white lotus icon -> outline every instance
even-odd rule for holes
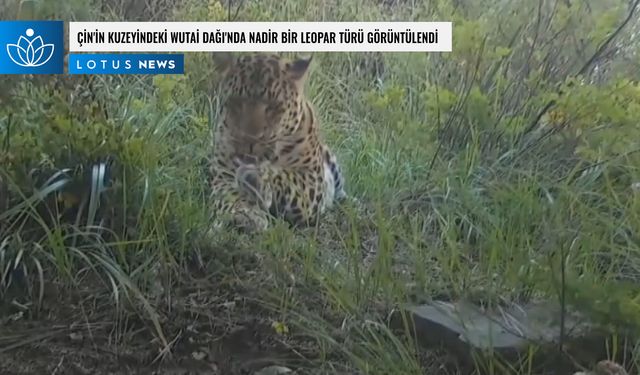
[[[13,62],[18,65],[24,67],[37,67],[46,64],[51,58],[55,49],[53,44],[45,44],[40,36],[33,37],[34,33],[33,29],[28,28],[26,32],[27,37],[21,36],[16,44],[7,44],[6,46],[8,55]]]

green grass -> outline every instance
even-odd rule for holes
[[[387,2],[369,0],[280,2],[268,0],[241,3],[239,20],[455,20],[453,54],[402,54],[316,53],[307,91],[318,109],[326,141],[336,150],[347,176],[347,190],[362,202],[361,207],[346,206],[329,214],[320,227],[295,232],[281,223],[262,235],[250,237],[221,232],[208,239],[207,170],[211,126],[216,122],[215,74],[208,54],[187,54],[186,76],[59,78],[15,78],[0,95],[0,288],[3,315],[39,320],[42,308],[68,295],[86,325],[98,318],[113,323],[117,345],[127,346],[128,322],[136,317],[150,336],[155,357],[182,346],[183,313],[205,316],[209,305],[191,300],[206,296],[216,308],[233,302],[238,311],[210,313],[230,324],[255,314],[289,333],[269,332],[308,358],[304,365],[323,373],[416,374],[451,371],[451,360],[443,353],[421,349],[410,336],[386,327],[388,315],[397,305],[436,298],[465,299],[489,305],[564,296],[566,304],[612,326],[613,337],[629,327],[635,335],[625,345],[634,348],[638,318],[640,255],[640,195],[630,184],[640,181],[637,120],[640,116],[640,91],[637,61],[613,58],[611,71],[597,82],[569,87],[556,107],[569,121],[526,130],[546,102],[557,97],[557,87],[576,72],[623,21],[626,2],[610,0],[606,6],[620,12],[619,18],[577,2],[572,8],[543,9],[543,30],[535,18],[537,3],[524,1],[455,7],[451,1]],[[226,20],[229,10],[217,1],[150,2],[149,9],[137,11],[125,1],[106,1],[98,8],[89,0],[74,0],[60,10],[43,1],[9,2],[0,12],[4,18],[44,18],[73,13],[77,19],[148,19],[148,14],[175,20]],[[99,202],[92,167],[106,160],[110,163],[109,183]],[[0,350],[27,344],[9,334],[0,341]],[[623,42],[636,25],[632,24],[615,38]],[[498,361],[488,361],[489,372],[500,373]],[[533,373],[527,363],[510,373]],[[622,348],[614,347],[610,355],[622,361]],[[518,29],[525,30],[528,37],[511,39]],[[582,46],[573,42],[578,35],[585,35]],[[637,41],[624,53],[638,52]],[[541,46],[530,54],[533,38]],[[630,369],[635,356],[625,362]]]

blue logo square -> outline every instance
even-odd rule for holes
[[[64,34],[63,21],[0,21],[0,74],[64,74]]]

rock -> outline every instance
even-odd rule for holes
[[[412,323],[409,327],[413,327],[417,340],[425,345],[442,345],[451,350],[464,360],[474,361],[471,354],[475,351],[497,354],[506,359],[515,358],[524,353],[533,345],[547,353],[557,352],[560,339],[560,308],[556,303],[550,302],[533,303],[523,306],[513,306],[487,311],[466,302],[449,302],[435,301],[430,303],[417,306],[406,306],[392,316],[391,323],[393,328],[403,328]],[[583,317],[575,313],[566,313],[565,318],[565,335],[563,343],[567,346],[582,351],[587,348],[591,353],[589,358],[600,356],[599,347],[604,336]]]
[[[603,360],[598,363],[595,368],[593,372],[596,375],[627,375],[627,371],[620,365],[612,361],[607,360]]]
[[[279,366],[270,366],[265,368],[264,368],[254,373],[254,375],[272,375],[287,374],[291,374],[293,371],[290,369],[285,367]]]
[[[603,360],[598,363],[592,371],[584,372],[576,372],[572,375],[628,375],[627,371],[620,365],[612,361],[607,360]]]
[[[204,360],[207,356],[208,355],[204,352],[200,351],[195,351],[193,352],[192,353],[192,358],[196,360],[196,361],[200,361]]]

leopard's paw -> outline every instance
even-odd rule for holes
[[[234,162],[236,169],[235,177],[237,185],[244,197],[246,199],[252,204],[256,204],[267,212],[271,206],[273,198],[273,193],[270,184],[264,180],[266,164],[247,163],[235,157]]]
[[[232,225],[237,229],[244,233],[259,233],[268,229],[270,225],[270,222],[268,213],[256,207],[248,207],[235,213],[232,218]]]

